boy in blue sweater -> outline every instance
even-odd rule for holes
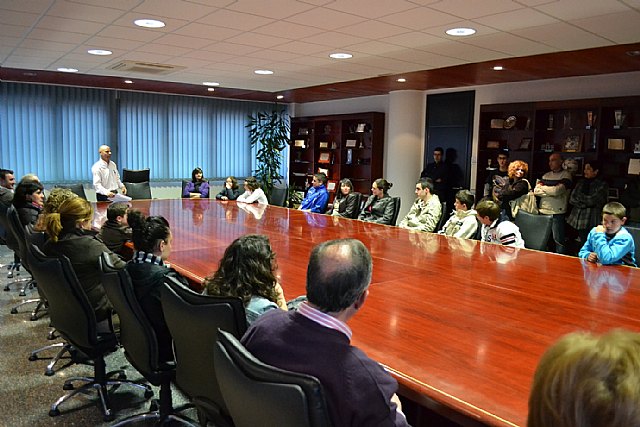
[[[590,262],[599,263],[606,265],[625,265],[636,266],[635,253],[635,245],[632,235],[622,226],[626,221],[626,209],[621,203],[615,202],[610,202],[605,205],[602,212],[603,219],[601,224],[591,230],[584,245],[579,252],[578,256],[585,259]]]

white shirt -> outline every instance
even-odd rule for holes
[[[93,178],[93,185],[97,194],[107,195],[116,190],[124,188],[119,175],[116,164],[112,161],[107,164],[104,160],[100,159],[91,167]]]
[[[268,204],[268,200],[265,194],[261,188],[258,188],[252,192],[248,190],[246,191],[236,199],[237,202],[252,203],[256,202],[260,204]]]

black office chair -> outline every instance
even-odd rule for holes
[[[74,184],[59,185],[55,185],[54,189],[55,188],[61,188],[68,189],[73,192],[73,193],[86,200],[87,199],[83,184],[81,183],[72,183]]]
[[[26,250],[27,245],[25,228],[20,221],[18,213],[13,205],[7,209],[7,221],[8,229],[12,237],[10,247],[17,255],[20,260],[20,264],[30,275],[30,271],[27,262],[25,262]],[[23,283],[18,296],[26,296],[26,290],[34,288],[36,281],[31,277],[27,279],[19,279],[19,283]],[[39,302],[39,298],[35,299],[31,298],[23,301],[11,309],[12,314],[18,314],[18,308],[24,305]],[[10,285],[9,283],[5,288],[6,291]]]
[[[219,328],[229,332],[238,337],[243,335],[247,326],[243,302],[240,298],[227,298],[207,296],[193,292],[171,277],[166,277],[162,292],[162,303],[164,316],[174,341],[174,350],[176,361],[176,384],[191,400],[197,408],[199,421],[203,425],[210,421],[217,426],[229,426],[233,425],[217,382],[217,370],[214,360],[213,351],[216,340],[216,330]]]
[[[269,204],[282,207],[284,206],[287,199],[287,194],[288,190],[287,187],[275,187],[272,191]]]
[[[98,332],[98,326],[93,308],[77,278],[67,257],[46,257],[36,246],[29,244],[27,251],[27,258],[33,273],[48,297],[50,318],[53,325],[64,339],[87,356],[94,364],[94,377],[72,377],[65,380],[63,390],[72,390],[57,400],[51,407],[49,416],[60,416],[59,406],[78,393],[84,393],[96,389],[104,421],[113,421],[113,414],[109,404],[107,387],[127,384],[142,389],[147,395],[151,390],[150,386],[127,380],[123,370],[117,370],[107,373],[104,356],[118,349],[117,338],[111,327],[109,332]],[[73,386],[76,381],[86,382],[80,387]]]
[[[389,225],[395,226],[397,223],[401,205],[401,198],[399,197],[392,197],[394,205],[394,213]]]
[[[446,201],[441,203],[441,214],[435,229],[432,231],[435,233],[442,229],[443,226],[449,217],[447,210],[447,203]]]
[[[172,403],[171,382],[175,376],[175,363],[160,361],[158,346],[155,332],[148,318],[140,306],[134,292],[130,277],[126,270],[115,268],[108,253],[103,253],[99,260],[102,276],[102,282],[108,297],[120,319],[120,342],[123,347],[126,358],[136,370],[142,374],[147,381],[156,386],[160,387],[160,400],[153,405],[152,411],[142,414],[134,415],[112,425],[112,427],[132,424],[154,420],[158,426],[172,421],[176,421],[185,425],[194,425],[190,420],[177,416]],[[152,396],[152,392],[144,395],[147,399]]]
[[[126,183],[135,183],[150,182],[150,169],[148,168],[140,170],[132,170],[123,168],[122,181],[126,186]]]
[[[147,182],[136,183],[124,182],[124,184],[127,190],[127,196],[131,197],[133,200],[150,199],[152,198],[150,184],[147,180]]]
[[[12,282],[6,283],[3,289],[5,291],[9,291],[13,285],[14,286],[21,289],[20,296],[26,296],[24,285],[31,281],[31,277],[19,278],[14,277],[20,275],[20,270],[22,266],[19,254],[19,248],[18,243],[10,227],[8,213],[9,209],[15,211],[15,208],[10,204],[6,205],[0,202],[1,209],[0,216],[0,227],[3,231],[4,238],[3,243],[14,252],[14,260],[7,266],[8,270],[7,277],[9,279],[14,279]]]
[[[214,361],[218,369],[218,383],[236,427],[270,426],[287,427],[325,427],[331,424],[323,389],[318,379],[309,375],[287,371],[262,363],[246,350],[234,336],[226,332],[219,330],[214,352]]]
[[[542,251],[546,250],[548,242],[552,229],[552,215],[537,215],[531,214],[522,210],[519,210],[513,222],[519,227],[526,248]]]

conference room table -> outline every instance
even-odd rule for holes
[[[306,269],[311,249],[320,242],[340,238],[357,238],[367,246],[373,256],[373,275],[369,295],[363,307],[349,323],[353,331],[352,343],[386,367],[399,382],[399,394],[421,407],[438,413],[462,425],[477,426],[525,426],[529,391],[536,365],[544,350],[566,333],[581,330],[601,333],[616,327],[640,331],[640,269],[620,266],[603,266],[567,256],[437,235],[273,206],[207,200],[180,199],[135,201],[131,205],[147,214],[164,216],[170,223],[174,238],[169,263],[199,287],[204,278],[215,271],[226,247],[236,238],[249,233],[267,234],[276,255],[280,280],[287,300],[304,294]],[[103,221],[106,204],[98,203],[95,222]]]

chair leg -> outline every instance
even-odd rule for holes
[[[32,312],[31,313],[30,320],[33,321],[39,320],[41,314],[44,315],[48,312],[47,303],[43,298],[40,298],[36,306]]]
[[[147,398],[153,392],[150,386],[126,379],[123,370],[115,370],[105,374],[106,365],[103,357],[94,359],[94,377],[73,377],[66,380],[63,385],[63,390],[70,390],[70,392],[58,399],[51,407],[49,414],[51,417],[60,415],[59,406],[66,401],[78,393],[92,389],[96,390],[100,399],[100,407],[104,421],[111,421],[114,417],[109,405],[108,392],[107,386],[117,387],[124,384],[143,389]],[[81,381],[86,383],[81,386],[76,388],[73,383],[75,381]],[[111,379],[111,377],[118,375],[118,379]]]
[[[40,303],[40,299],[28,299],[24,300],[20,303],[12,308],[11,309],[11,314],[18,314],[18,308],[24,305],[28,304],[37,303],[39,304]],[[34,319],[37,320],[37,319],[38,318]]]

